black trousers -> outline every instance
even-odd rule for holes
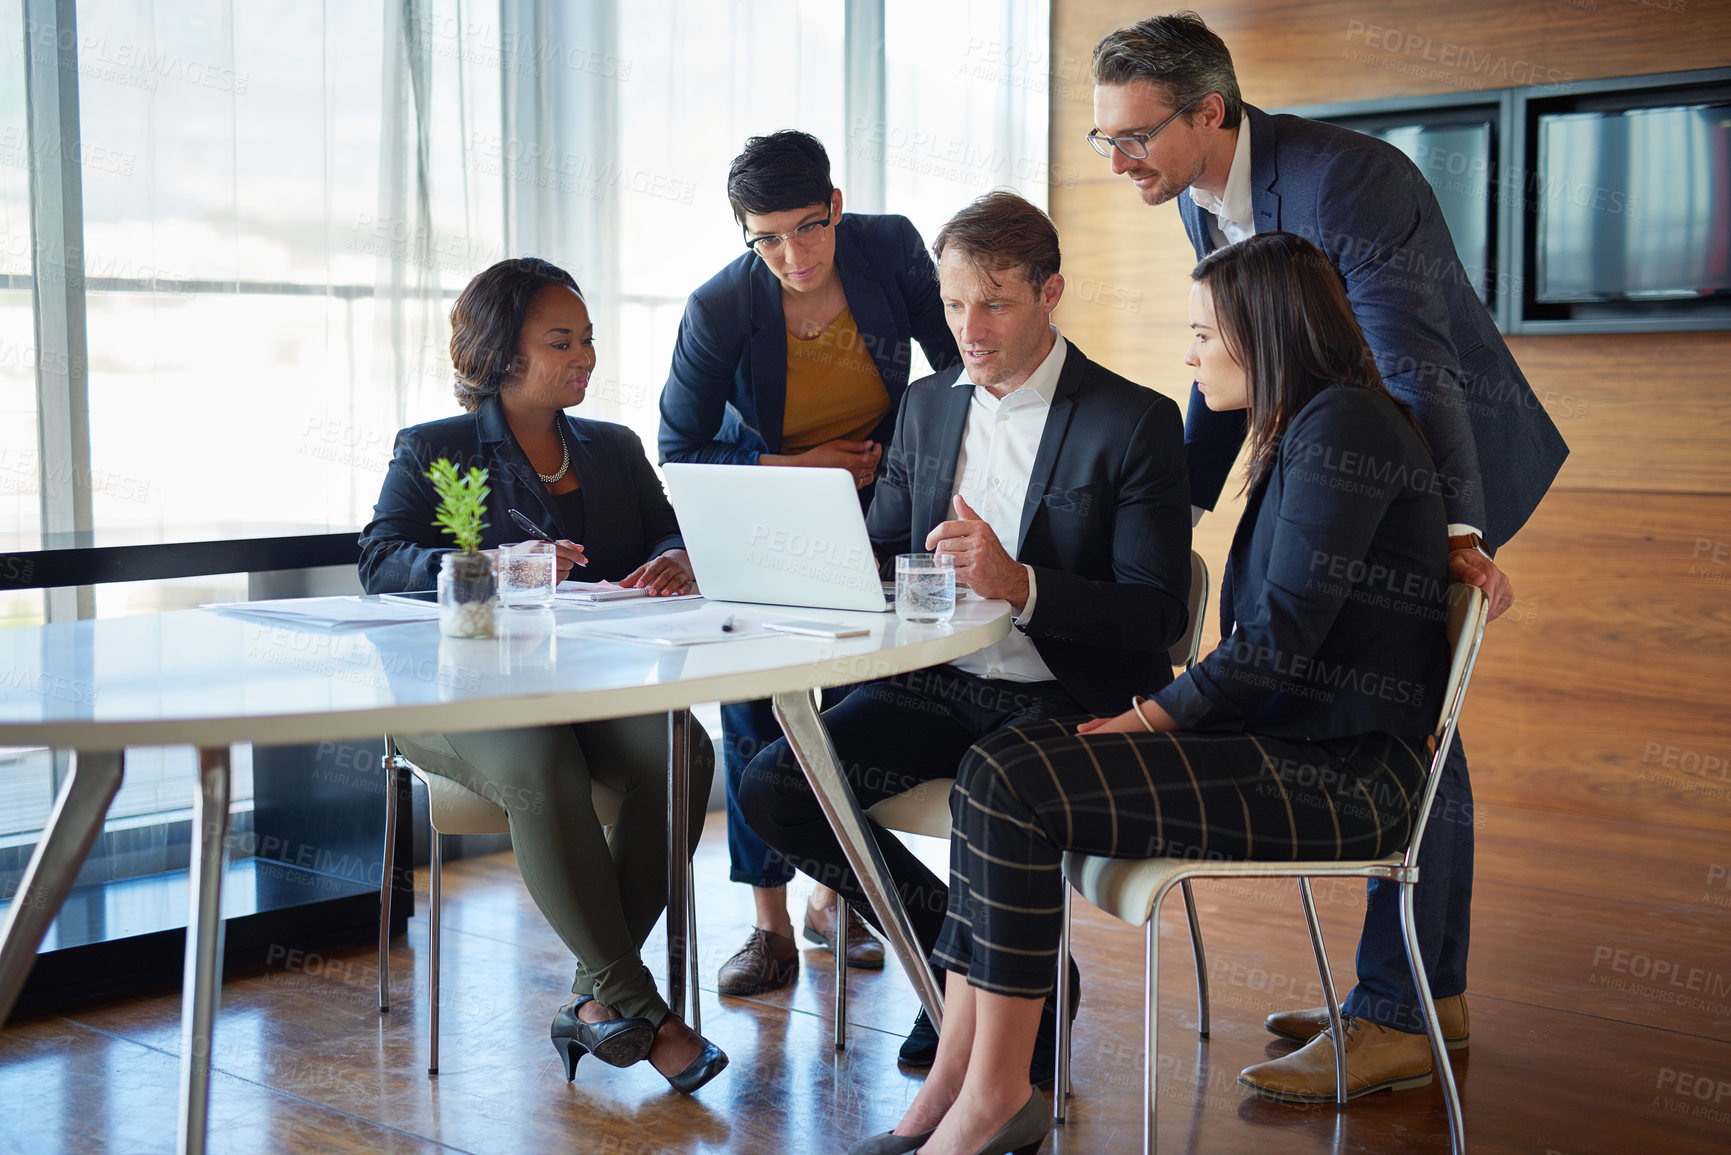
[[[1081,707],[1055,682],[1023,683],[984,679],[945,665],[862,685],[822,714],[844,773],[863,809],[935,779],[953,778],[972,744],[1005,726],[1078,713]],[[879,914],[871,908],[784,738],[766,747],[747,767],[738,788],[740,808],[754,831],[795,868],[840,892],[881,930]],[[947,886],[891,833],[870,824],[923,953],[930,954],[943,924],[947,903]]]
[[[1044,998],[1053,987],[1062,913],[1061,855],[1066,851],[1125,858],[1175,856],[1208,860],[1374,859],[1405,847],[1421,795],[1429,757],[1424,739],[1377,734],[1315,742],[1296,742],[1241,733],[1118,733],[1076,736],[1073,718],[1013,727],[983,738],[965,757],[951,798],[950,901],[933,963],[966,974],[972,986],[1015,997]]]

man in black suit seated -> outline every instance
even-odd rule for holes
[[[1064,289],[1056,229],[1042,211],[1014,194],[995,192],[977,200],[948,222],[936,238],[941,302],[963,363],[910,385],[867,519],[874,551],[889,570],[897,553],[934,551],[954,555],[957,582],[1012,606],[1015,626],[1006,640],[952,664],[864,685],[824,715],[843,768],[863,808],[936,779],[952,778],[972,743],[1005,727],[1066,715],[1115,713],[1132,694],[1150,694],[1171,682],[1168,648],[1186,630],[1190,542],[1189,491],[1179,412],[1174,401],[1109,372],[1064,339],[1050,320]],[[800,870],[840,891],[878,922],[783,739],[754,757],[743,778],[740,806],[756,833]],[[921,946],[929,953],[944,921],[947,887],[891,834],[873,829]],[[922,1012],[900,1055],[908,1066],[930,1066],[937,1036]],[[1051,1079],[1052,1013],[1044,1020],[1033,1078]]]

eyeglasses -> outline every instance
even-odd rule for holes
[[[1097,129],[1089,132],[1086,138],[1091,147],[1101,156],[1110,159],[1114,146],[1128,158],[1135,160],[1145,159],[1148,155],[1147,144],[1165,128],[1175,120],[1211,94],[1205,94],[1176,111],[1149,132],[1144,134],[1132,134],[1114,137],[1100,135]]]
[[[818,239],[824,230],[830,226],[833,217],[827,216],[821,220],[806,223],[785,234],[771,234],[747,238],[745,242],[747,247],[761,257],[777,256],[782,250],[787,240],[797,238],[802,244],[808,244]]]

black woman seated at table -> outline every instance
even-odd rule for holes
[[[437,499],[425,471],[439,457],[490,471],[484,548],[521,538],[506,510],[516,509],[557,539],[558,577],[581,565],[584,578],[613,580],[660,595],[688,592],[693,579],[672,509],[635,433],[617,424],[568,417],[563,411],[582,402],[596,361],[590,315],[569,273],[538,258],[500,261],[473,279],[453,306],[451,352],[462,415],[401,430],[373,518],[361,535],[361,579],[369,593],[432,589],[447,542],[432,522]],[[693,1092],[725,1067],[728,1057],[672,1014],[640,957],[642,946],[665,908],[668,884],[666,720],[653,716],[503,731],[394,736],[402,753],[423,770],[441,774],[504,806],[521,875],[533,900],[577,960],[574,996],[553,1019],[552,1038],[572,1079],[577,1060],[588,1053],[616,1067],[648,1059],[679,1091]],[[610,835],[604,833],[591,802],[592,778],[624,792],[624,800]],[[713,772],[712,748],[699,729],[692,744],[691,791],[705,798]],[[702,807],[693,808],[690,836],[695,846],[703,823]]]
[[[999,732],[976,744],[962,763],[952,799],[949,908],[933,959],[948,972],[943,1033],[932,1070],[896,1131],[855,1143],[856,1153],[950,1155],[1037,1149],[1051,1125],[1049,1109],[1028,1082],[1042,1000],[1052,988],[1060,933],[1063,854],[1298,860],[1375,858],[1405,847],[1429,761],[1426,745],[1446,675],[1447,521],[1431,458],[1411,414],[1386,390],[1336,274],[1321,251],[1297,236],[1275,231],[1214,251],[1192,273],[1189,366],[1210,410],[1249,409],[1248,501],[1229,554],[1221,592],[1222,643],[1186,675],[1112,719],[1048,721]]]
[[[659,449],[662,461],[843,468],[853,473],[865,509],[909,379],[912,343],[917,340],[934,370],[948,368],[960,359],[938,299],[936,271],[916,228],[903,216],[843,214],[842,192],[833,185],[823,143],[805,132],[786,130],[749,139],[730,167],[726,192],[748,250],[691,294],[681,323],[660,405]],[[719,989],[724,995],[751,995],[791,984],[798,973],[798,956],[784,893],[794,869],[755,834],[739,811],[738,790],[746,766],[761,749],[782,736],[767,701],[724,704],[722,712],[731,880],[754,887],[756,926],[741,949],[720,968]],[[834,949],[844,937],[849,966],[882,967],[883,948],[855,914],[846,928],[834,927],[833,893],[820,885],[804,916],[805,937]]]

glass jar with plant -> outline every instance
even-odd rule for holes
[[[450,460],[442,458],[432,463],[427,474],[440,500],[433,523],[454,540],[457,548],[443,556],[437,582],[441,634],[456,637],[490,637],[494,634],[496,584],[491,557],[479,551],[482,530],[489,524],[483,519],[489,492],[487,470],[475,466],[463,475]]]

